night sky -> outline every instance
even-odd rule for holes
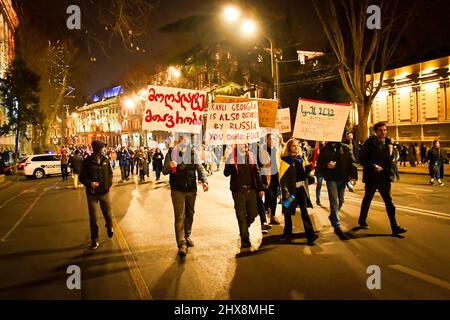
[[[95,91],[118,82],[119,78],[129,69],[141,64],[151,70],[159,63],[164,63],[164,57],[178,46],[183,39],[176,35],[158,32],[159,28],[167,24],[192,15],[203,14],[210,14],[224,6],[225,1],[207,0],[175,0],[147,1],[155,4],[155,8],[150,12],[145,35],[142,36],[133,44],[139,46],[140,50],[131,52],[125,48],[124,44],[116,37],[109,41],[110,33],[103,30],[101,24],[97,20],[98,12],[94,10],[89,10],[90,0],[38,0],[17,0],[15,6],[22,21],[22,28],[32,28],[40,33],[43,38],[54,39],[64,36],[74,37],[81,49],[80,59],[88,63],[88,71],[86,79],[76,87],[79,95],[89,95]],[[427,1],[426,9],[419,13],[419,18],[408,29],[402,42],[400,50],[409,54],[408,59],[413,60],[426,55],[440,55],[442,51],[448,53],[449,43],[448,1],[444,0]],[[289,23],[295,31],[292,36],[292,41],[305,41],[305,50],[326,48],[326,41],[313,7],[311,0],[285,0],[281,1],[255,0],[246,2],[258,8],[260,16],[270,19],[270,14],[280,23]],[[69,31],[66,27],[66,7],[71,4],[79,4],[82,8],[82,31]],[[96,42],[86,36],[85,30],[95,28],[108,53],[107,57]],[[90,57],[96,57],[96,62],[90,62]],[[277,29],[268,24],[266,28]],[[108,5],[109,1],[103,1],[104,5]]]

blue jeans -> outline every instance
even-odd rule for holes
[[[316,194],[316,201],[319,205],[320,201],[320,197],[323,180],[323,177],[321,176],[317,176]]]
[[[329,199],[330,203],[330,214],[329,219],[331,222],[332,226],[336,228],[340,226],[339,211],[342,206],[344,202],[344,198],[346,186],[346,181],[326,181],[328,192]]]

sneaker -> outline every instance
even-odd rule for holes
[[[312,238],[308,239],[308,244],[309,246],[313,246],[315,241],[320,237],[316,234],[314,234]]]
[[[334,233],[342,240],[348,240],[348,238],[341,229],[340,227],[335,227],[334,229]]]
[[[186,242],[188,247],[193,247],[194,245],[194,243],[192,239],[190,238],[186,238]]]
[[[241,239],[241,248],[249,248],[251,247],[251,243],[249,239],[248,238],[245,238]]]
[[[429,183],[432,185],[434,185],[434,179],[431,179]]]
[[[359,225],[361,229],[369,229],[369,225],[367,223],[363,222],[364,223],[359,222]]]
[[[270,221],[270,224],[273,225],[279,225],[281,224],[279,220],[275,217],[272,217]]]
[[[438,181],[439,186],[444,186],[444,184],[439,178]]]
[[[89,248],[92,250],[96,250],[99,246],[99,243],[96,241],[92,241],[92,242]]]
[[[397,226],[393,228],[392,231],[393,234],[396,235],[404,233],[408,232],[407,231],[407,229],[400,226]]]
[[[109,238],[112,238],[114,234],[114,231],[112,227],[111,228],[107,228],[107,234]]]
[[[180,257],[185,257],[187,254],[187,246],[186,244],[183,244],[179,247],[178,254]]]
[[[266,231],[271,229],[273,227],[269,225],[270,224],[265,223],[261,226],[263,231]]]

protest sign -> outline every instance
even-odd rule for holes
[[[291,126],[290,109],[288,108],[284,108],[282,109],[278,109],[277,114],[275,128],[279,129],[279,133],[290,133],[291,131]]]
[[[206,91],[191,90],[179,88],[156,86],[149,86],[145,106],[145,111],[142,128],[144,130],[158,130],[174,132],[197,133],[201,133],[204,110],[206,105]]]
[[[338,104],[312,100],[303,99],[299,99],[299,103],[297,113],[293,135],[294,137],[307,140],[324,141],[341,141],[344,128],[347,120],[350,107],[350,104]]]
[[[267,127],[274,128],[275,126],[276,119],[278,107],[278,100],[269,99],[253,98],[243,97],[225,96],[221,96],[219,95],[215,97],[215,103],[236,103],[252,101],[258,101],[259,126],[263,127]]]
[[[235,144],[250,143],[257,142],[259,138],[258,111],[258,103],[254,101],[247,101],[249,102],[231,103],[214,103],[209,105],[206,125],[205,140],[207,144],[212,145]]]

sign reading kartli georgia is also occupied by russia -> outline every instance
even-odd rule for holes
[[[201,133],[204,114],[207,98],[207,91],[192,90],[177,88],[158,86],[148,86],[148,96],[145,105],[145,110],[142,128],[150,131],[157,130],[173,132],[180,132],[197,134]]]
[[[340,104],[304,99],[300,98],[299,101],[295,124],[293,135],[294,137],[307,140],[324,141],[341,141],[350,108],[350,104]]]
[[[206,123],[205,142],[210,145],[237,144],[258,142],[259,138],[259,133],[258,102],[254,101],[247,101],[249,102],[231,103],[214,103],[209,105]]]

